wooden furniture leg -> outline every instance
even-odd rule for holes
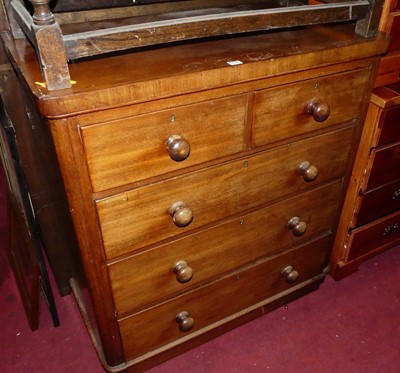
[[[356,28],[356,33],[361,36],[366,37],[373,37],[377,35],[381,16],[383,7],[383,1],[379,0],[369,0],[370,6],[368,14],[364,19],[357,21]]]
[[[36,50],[39,60],[43,77],[45,81],[48,90],[56,90],[71,87],[67,57],[63,41],[60,27],[56,21],[54,16],[50,9],[49,4],[50,0],[29,0],[32,4],[34,9],[32,29]]]

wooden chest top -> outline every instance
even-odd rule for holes
[[[12,57],[38,101],[39,108],[46,117],[59,117],[94,111],[205,90],[240,83],[244,83],[265,77],[271,77],[321,66],[350,61],[356,56],[360,59],[384,52],[388,42],[384,33],[375,39],[367,39],[354,35],[354,25],[339,25],[331,28],[316,26],[303,30],[300,42],[297,31],[289,31],[232,38],[172,46],[168,48],[157,48],[71,64],[70,68],[72,84],[71,88],[49,92],[45,87],[34,50],[26,40],[12,40],[8,34],[3,34],[7,48],[12,51]],[[320,45],[325,45],[322,54]]]

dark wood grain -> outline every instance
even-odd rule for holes
[[[78,30],[74,25],[70,27],[63,25],[63,38],[68,58],[73,60],[79,58],[139,47],[214,36],[229,35],[241,33],[317,24],[340,22],[344,20],[348,21],[363,18],[366,14],[367,7],[363,4],[354,3],[354,7],[350,9],[348,5],[337,6],[332,9],[329,5],[316,8],[311,5],[307,11],[300,6],[300,11],[296,13],[296,8],[283,8],[275,11],[270,9],[262,11],[229,12],[224,8],[221,12],[216,14],[211,11],[208,15],[204,15],[204,11],[200,10],[198,15],[194,14],[188,17],[184,11],[180,16],[174,13],[174,18],[165,21],[169,14],[163,14],[161,18],[156,16],[152,19],[144,18],[142,22],[138,19],[117,22],[115,26],[104,29],[103,22],[86,24],[83,31]]]
[[[392,13],[391,13],[388,18],[389,28],[388,26],[388,31],[391,37],[391,42],[389,50],[391,52],[400,50],[400,10],[397,11]]]
[[[340,178],[344,175],[355,128],[350,128],[301,141],[252,156],[184,175],[121,193],[96,201],[97,212],[99,217],[103,240],[107,257],[112,258],[154,243],[211,223],[265,203],[271,202],[288,194],[304,191],[321,183]],[[169,206],[178,201],[182,201],[193,210],[194,218],[190,225],[185,228],[176,227],[168,211]],[[319,174],[315,182],[306,182],[296,169],[303,160],[308,160],[318,166]]]
[[[303,71],[302,77],[306,78],[306,70],[318,66],[329,65],[333,59],[342,62],[351,61],[353,55],[357,54],[360,59],[373,56],[379,47],[379,53],[386,51],[388,41],[381,34],[378,39],[365,39],[354,36],[354,28],[350,25],[342,25],[332,28],[316,28],[303,30],[304,36],[300,45],[296,32],[289,32],[268,34],[197,43],[195,48],[191,45],[182,45],[127,54],[96,60],[82,62],[70,65],[71,78],[77,82],[70,89],[50,92],[34,82],[43,82],[34,51],[26,40],[11,41],[8,35],[3,35],[6,44],[21,67],[27,83],[38,98],[38,104],[42,114],[48,117],[57,117],[74,113],[81,113],[115,107],[157,99],[196,92],[233,84],[238,81],[238,69],[240,69],[240,82],[253,81],[267,76],[271,77]],[[240,66],[229,66],[227,62],[237,60],[244,63]],[[279,59],[283,62],[279,65],[265,62]],[[323,54],[320,53],[322,44],[326,46]],[[97,89],[93,91],[93,82],[96,82]],[[23,60],[17,56],[26,56]],[[204,79],[197,79],[204,74]],[[264,87],[260,81],[260,88]]]
[[[379,27],[380,20],[383,8],[383,1],[377,0],[369,0],[369,8],[368,12],[365,17],[357,21],[356,29],[356,33],[362,36],[367,37],[372,37],[377,35]]]
[[[400,179],[394,182],[371,191],[367,193],[363,194],[361,204],[357,216],[356,226],[358,227],[364,224],[368,223],[385,215],[400,209]]]
[[[399,125],[400,111],[400,107],[390,108],[392,109],[383,110],[382,114],[379,120],[377,131],[377,135],[379,136],[379,140],[377,142],[376,146],[381,146],[400,141],[400,129]]]
[[[384,226],[387,219],[398,212],[399,206],[399,153],[398,145],[400,140],[398,128],[399,108],[400,101],[398,80],[399,74],[399,55],[394,49],[383,57],[379,68],[378,77],[374,83],[376,88],[372,95],[358,152],[352,173],[352,179],[349,185],[331,257],[332,274],[336,279],[340,279],[355,272],[360,264],[370,258],[395,245],[398,241],[394,228],[389,230],[391,234],[381,234],[390,225]],[[393,21],[399,2],[395,0],[389,0],[384,3],[384,7],[379,27],[381,31],[389,33],[394,25]]]
[[[357,21],[356,32],[363,37],[376,36],[382,9],[382,0],[355,0],[347,2],[334,2],[310,4],[301,2],[289,2],[285,3],[275,0],[246,2],[246,6],[236,1],[225,0],[215,7],[202,1],[182,1],[178,2],[154,1],[154,6],[158,4],[171,4],[168,11],[155,12],[150,16],[139,16],[102,20],[107,17],[107,11],[100,9],[101,16],[81,23],[73,22],[62,22],[62,31],[51,10],[50,0],[45,1],[29,0],[32,16],[27,10],[23,3],[16,1],[12,3],[13,10],[9,9],[10,19],[15,18],[20,27],[12,27],[15,36],[22,30],[35,46],[43,77],[48,90],[66,89],[70,87],[70,75],[68,71],[67,61],[140,47],[164,44],[179,41],[237,34],[310,25],[340,22]],[[52,7],[56,10],[79,10],[90,9],[94,4],[87,1],[76,7],[76,3],[72,3],[70,8],[63,2]],[[149,2],[142,1],[135,5],[121,9],[130,9],[147,8],[143,13],[150,14],[147,10],[152,6]],[[193,4],[192,8],[181,9],[179,4]],[[126,5],[109,2],[108,7]],[[103,8],[106,3],[101,1],[96,8]],[[97,10],[89,10],[90,15]]]
[[[340,75],[323,76],[296,84],[279,87],[257,92],[255,98],[254,120],[253,125],[255,134],[252,139],[252,145],[256,146],[271,143],[298,135],[323,129],[327,130],[338,124],[357,118],[359,111],[365,85],[369,77],[369,70],[365,70],[348,72]],[[322,100],[330,105],[330,115],[324,122],[317,122],[307,111],[307,104],[314,99]]]
[[[144,115],[131,117],[98,125],[81,127],[81,132],[88,161],[91,179],[94,191],[100,191],[177,170],[183,169],[193,165],[241,152],[245,149],[245,138],[247,103],[247,95],[239,95],[190,105],[184,105]],[[182,161],[178,162],[171,159],[166,145],[166,141],[171,135],[183,137],[190,145],[190,155]],[[139,161],[143,167],[136,168]]]
[[[387,247],[392,247],[400,242],[400,212],[396,210],[396,212],[354,230],[351,234],[350,243],[351,241],[351,250],[349,253],[347,260],[350,261],[363,256],[374,250],[381,250]]]
[[[54,269],[56,282],[60,293],[64,295],[70,292],[69,281],[71,275],[70,264],[79,254],[69,213],[69,209],[53,143],[47,122],[40,116],[35,105],[12,70],[2,71],[2,79],[0,83],[1,96],[11,121],[17,134],[18,142],[18,149],[27,184],[31,197],[31,202],[36,212],[36,218],[41,228],[42,236],[50,263]]]
[[[242,216],[191,235],[162,245],[123,260],[117,260],[109,266],[110,275],[118,317],[122,318],[145,305],[151,305],[198,286],[244,264],[249,263],[259,258],[282,252],[300,242],[304,242],[319,233],[330,232],[334,227],[334,213],[337,207],[337,200],[341,185],[339,181],[307,193]],[[183,284],[178,281],[173,271],[174,263],[184,259],[193,270],[193,279]],[[287,222],[295,215],[307,223],[307,229],[302,237],[293,237]],[[324,209],[314,202],[324,199]]]
[[[149,4],[170,2],[174,0],[136,0],[133,4],[132,0],[57,0],[52,2],[52,11],[56,12],[77,11],[86,10],[116,7],[130,6],[139,5],[145,5]]]
[[[377,149],[372,152],[372,162],[373,162],[370,172],[367,185],[365,190],[370,190],[380,186],[394,181],[400,178],[400,144],[393,145]]]
[[[280,273],[285,266],[291,264],[299,271],[299,277],[297,283],[300,287],[302,282],[321,274],[328,261],[328,251],[329,235],[328,237],[286,253],[286,254],[263,261],[208,285],[147,310],[133,315],[120,321],[121,330],[125,353],[128,359],[133,359],[180,338],[189,339],[192,332],[198,334],[207,330],[206,327],[214,323],[222,324],[233,318],[250,311],[252,306],[260,302],[268,305],[268,300],[278,293],[289,289],[295,285],[287,283]],[[194,328],[188,333],[181,332],[175,320],[176,315],[183,310],[187,310],[194,319]],[[313,262],[302,259],[308,255],[313,255]],[[138,331],[134,336],[131,332],[133,327]]]

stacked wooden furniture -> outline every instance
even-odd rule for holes
[[[57,316],[43,256],[45,250],[52,267],[60,295],[65,295],[71,292],[69,281],[72,267],[70,264],[72,247],[77,247],[62,180],[48,126],[42,121],[35,105],[22,87],[3,49],[3,43],[0,43],[0,167],[4,168],[8,184],[8,200],[1,203],[1,209],[8,210],[8,233],[6,238],[8,256],[16,279],[31,328],[37,329],[40,304],[45,296],[54,320],[57,325]],[[2,2],[0,3],[0,28],[4,33],[10,28]]]
[[[30,103],[34,101],[43,119],[40,124],[49,126],[61,171],[78,242],[88,290],[73,277],[71,284],[105,368],[111,371],[144,369],[317,288],[326,276],[333,238],[357,148],[380,55],[387,49],[387,39],[383,35],[367,38],[373,17],[371,13],[367,20],[333,26],[316,26],[175,44],[78,62],[68,65],[71,88],[48,91],[33,47],[24,39],[14,39],[7,32],[2,35],[10,60]]]
[[[382,59],[375,85],[377,87],[388,85],[398,82],[400,80],[399,76],[400,66],[400,0],[387,0],[384,5],[383,11],[379,27],[381,31],[385,32],[391,36],[391,40],[388,52]]]
[[[356,271],[360,263],[373,256],[400,243],[400,111],[400,1],[386,1],[380,28],[392,36],[388,54],[382,58],[374,89],[369,107],[365,128],[356,160],[353,175],[340,221],[331,259],[332,273],[335,278],[339,279]]]

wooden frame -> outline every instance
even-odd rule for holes
[[[8,185],[8,201],[7,205],[9,229],[7,252],[25,311],[31,330],[38,330],[39,317],[40,293],[44,296],[55,327],[60,325],[56,306],[44,257],[44,244],[38,223],[33,209],[31,196],[26,181],[17,143],[15,128],[4,106],[2,97],[0,95],[0,160],[3,165]]]
[[[86,0],[82,1],[18,0],[10,0],[6,3],[14,37],[26,36],[35,47],[41,67],[43,77],[49,91],[71,87],[68,61],[134,48],[194,39],[309,25],[350,21],[357,21],[356,33],[364,37],[376,36],[378,28],[383,0],[319,0],[315,1],[295,0],[254,0],[245,2],[238,0],[140,0],[128,6],[128,0],[100,1]],[[29,13],[30,4],[33,10]]]

